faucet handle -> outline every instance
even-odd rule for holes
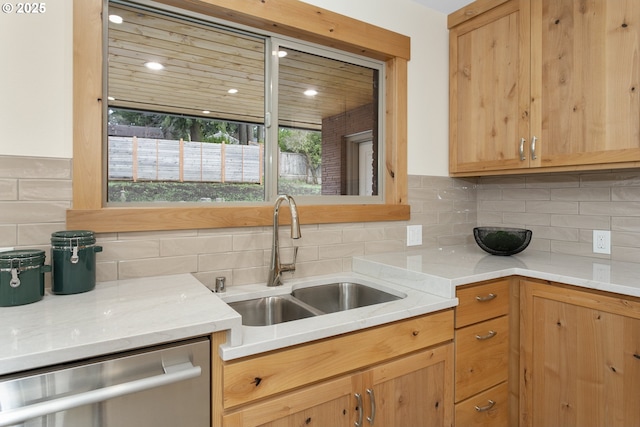
[[[296,267],[295,265],[296,263],[298,248],[298,246],[294,246],[293,249],[293,260],[291,263],[285,264],[281,264],[280,269],[280,271],[295,271]]]

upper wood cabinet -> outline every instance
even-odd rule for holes
[[[640,13],[635,0],[609,1],[605,0],[479,0],[449,16],[450,38],[450,174],[455,175],[472,175],[593,169],[632,167],[640,165]]]

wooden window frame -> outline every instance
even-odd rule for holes
[[[158,2],[214,17],[304,40],[384,61],[386,70],[385,154],[384,177],[384,204],[299,205],[301,223],[311,224],[407,220],[411,217],[407,197],[407,63],[410,58],[410,38],[405,36],[295,0],[158,0]],[[73,0],[73,76],[73,208],[67,211],[67,229],[90,229],[96,232],[121,232],[263,226],[271,225],[273,219],[271,203],[242,206],[211,206],[104,207],[103,170],[104,166],[102,142],[103,126],[102,114],[103,80],[103,33],[102,0]]]

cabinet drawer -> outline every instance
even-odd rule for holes
[[[503,279],[484,284],[461,289],[457,290],[456,294],[459,300],[459,304],[456,308],[455,328],[458,328],[503,315],[508,314],[509,308],[509,279]]]
[[[455,405],[455,425],[458,427],[478,427],[482,426],[501,427],[508,427],[509,423],[508,398],[508,389],[507,382],[504,382],[486,391],[473,396]]]
[[[506,380],[508,376],[509,348],[509,335],[508,331],[509,323],[509,316],[503,316],[498,318],[472,325],[455,331],[455,401],[458,402],[466,398]]]

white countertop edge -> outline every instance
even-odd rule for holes
[[[117,353],[174,342],[186,339],[209,335],[217,330],[231,329],[231,325],[226,327],[217,321],[209,324],[201,324],[196,327],[163,331],[109,341],[92,343],[52,350],[45,350],[39,353],[35,352],[19,358],[1,360],[0,375],[14,373],[66,363],[74,362],[97,357],[101,357]]]
[[[434,297],[439,299],[429,304],[419,305],[411,309],[404,309],[378,315],[372,314],[364,308],[349,310],[351,319],[337,319],[343,313],[334,313],[271,326],[259,327],[249,327],[243,326],[243,345],[234,347],[225,345],[220,346],[219,356],[225,361],[231,360],[321,339],[352,332],[393,322],[454,307],[458,304],[457,298],[449,299]],[[395,303],[391,302],[383,305],[391,305]],[[320,323],[318,317],[324,317]],[[268,334],[273,336],[266,338]],[[290,330],[287,326],[292,326]]]
[[[241,327],[241,317],[212,293],[209,289],[190,274],[180,274],[98,283],[93,291],[71,295],[53,295],[47,292],[43,300],[31,304],[0,308],[0,375],[13,373],[81,360],[93,357],[178,341],[225,330],[236,331],[230,335],[238,336]]]

